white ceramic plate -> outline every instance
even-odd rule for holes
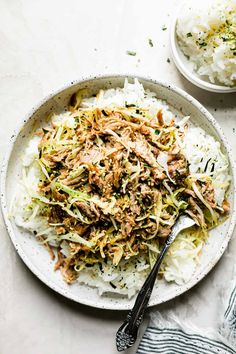
[[[188,2],[180,7],[176,15],[173,19],[170,32],[170,44],[172,56],[175,64],[178,69],[185,78],[195,85],[203,89],[211,92],[220,93],[229,93],[236,92],[236,87],[229,87],[212,83],[209,81],[208,77],[204,77],[199,75],[194,71],[192,63],[188,59],[183,53],[179,46],[176,33],[176,28],[177,20],[183,9],[191,12],[191,6]],[[206,0],[197,0],[201,2]],[[192,2],[193,7],[195,2]]]
[[[62,279],[60,272],[54,272],[53,264],[46,250],[36,240],[34,236],[16,226],[13,220],[9,220],[8,215],[9,206],[13,199],[16,186],[16,181],[20,171],[20,158],[35,127],[40,125],[44,119],[51,111],[60,112],[67,106],[70,96],[79,89],[86,87],[92,95],[102,88],[122,87],[126,76],[132,81],[135,76],[127,75],[123,76],[115,75],[94,78],[75,82],[52,94],[39,103],[38,107],[34,107],[28,116],[24,120],[21,129],[10,139],[9,150],[1,171],[2,208],[5,221],[11,239],[18,253],[25,263],[37,277],[55,291],[77,302],[99,308],[123,310],[132,308],[134,299],[129,300],[125,297],[111,295],[99,296],[96,289],[76,283],[68,286]],[[158,281],[150,301],[150,306],[164,302],[173,298],[189,289],[197,283],[210,271],[220,258],[226,248],[232,234],[235,220],[235,203],[233,191],[235,182],[230,149],[219,126],[207,110],[193,98],[183,91],[172,86],[149,79],[137,77],[145,88],[157,93],[158,98],[166,100],[173,110],[185,115],[190,115],[193,123],[201,127],[221,142],[223,149],[228,156],[231,167],[232,182],[230,194],[231,210],[231,215],[224,223],[211,232],[209,240],[205,246],[201,261],[192,279],[186,284],[181,286],[163,281]]]

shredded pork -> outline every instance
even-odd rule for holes
[[[183,129],[176,125],[174,119],[168,124],[164,121],[161,109],[154,118],[148,110],[135,107],[92,109],[80,108],[75,95],[70,103],[71,115],[75,124],[71,127],[59,122],[52,123],[50,127],[36,132],[41,138],[38,148],[38,162],[44,175],[38,186],[38,194],[42,197],[39,202],[44,204],[42,215],[47,218],[49,225],[54,225],[59,242],[66,242],[71,255],[66,257],[58,246],[58,260],[54,269],[61,269],[64,279],[69,283],[76,279],[81,269],[103,261],[111,260],[117,266],[122,259],[128,259],[134,256],[150,254],[150,247],[154,242],[161,247],[180,213],[187,213],[195,220],[198,227],[205,231],[219,218],[219,213],[228,212],[228,204],[226,200],[221,211],[217,209],[211,180],[196,180],[190,174],[189,165],[179,145],[185,135]]]

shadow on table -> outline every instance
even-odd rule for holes
[[[226,109],[235,108],[236,106],[236,92],[234,93],[215,93],[204,90],[194,85],[186,79],[179,73],[178,72],[179,78],[180,80],[184,90],[195,98],[202,104],[210,109]]]

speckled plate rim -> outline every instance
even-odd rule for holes
[[[117,305],[113,308],[112,306],[105,306],[100,303],[98,304],[94,303],[91,299],[81,301],[78,295],[69,294],[55,283],[50,281],[31,261],[18,242],[7,214],[6,189],[6,179],[8,168],[8,163],[17,137],[21,130],[35,112],[46,102],[56,95],[72,86],[83,83],[85,84],[95,79],[107,79],[124,78],[129,77],[151,82],[167,89],[181,96],[193,105],[204,115],[207,120],[214,128],[219,136],[228,156],[232,172],[232,181],[234,188],[234,193],[236,193],[236,172],[232,154],[232,150],[229,145],[220,126],[209,112],[194,98],[183,90],[173,85],[150,78],[152,77],[136,75],[132,73],[126,73],[122,74],[110,74],[81,77],[81,78],[64,85],[59,89],[55,90],[50,94],[41,99],[37,105],[32,108],[26,116],[22,119],[12,135],[11,136],[5,157],[3,160],[0,174],[1,202],[1,207],[4,220],[10,238],[17,252],[23,261],[33,274],[51,289],[65,297],[78,303],[97,308],[112,310],[128,310],[132,307],[131,303]],[[231,220],[228,229],[221,246],[216,253],[214,257],[202,270],[199,274],[187,283],[179,287],[175,292],[174,296],[169,296],[159,299],[155,296],[151,297],[148,307],[151,307],[170,300],[176,297],[190,289],[206,276],[211,271],[223,254],[227,247],[229,240],[231,239],[236,222],[236,198],[234,198],[231,214]]]
[[[193,84],[203,89],[211,92],[220,93],[232,93],[236,92],[236,87],[230,87],[222,85],[218,85],[204,80],[199,78],[195,73],[188,70],[183,61],[180,57],[179,52],[181,50],[177,42],[176,33],[176,26],[178,18],[182,8],[183,8],[184,4],[181,4],[175,15],[172,20],[170,31],[170,45],[172,57],[175,64],[178,69],[183,76]],[[187,62],[187,57],[186,60]]]

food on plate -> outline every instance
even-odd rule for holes
[[[99,91],[96,96],[84,98],[86,91],[80,90],[71,97],[68,111],[52,115],[45,125],[37,130],[29,142],[22,158],[22,176],[12,212],[17,225],[31,232],[47,247],[55,261],[55,269],[60,269],[65,281],[69,283],[76,281],[98,288],[100,294],[111,292],[132,296],[139,290],[179,215],[188,213],[195,221],[197,225],[180,233],[163,261],[160,273],[167,281],[174,281],[178,284],[188,281],[194,272],[210,229],[216,227],[227,214],[230,209],[226,194],[230,183],[228,160],[221,150],[220,143],[200,128],[190,126],[188,117],[178,118],[165,102],[156,98],[156,93],[146,91],[136,78],[132,84],[125,80],[124,87]]]
[[[186,11],[182,12],[177,21],[176,31],[179,45],[184,54],[188,57],[195,70],[200,76],[207,77],[213,83],[222,84],[228,86],[232,86],[236,85],[236,0],[221,0],[220,1],[206,2],[204,7],[190,9],[186,4]]]

